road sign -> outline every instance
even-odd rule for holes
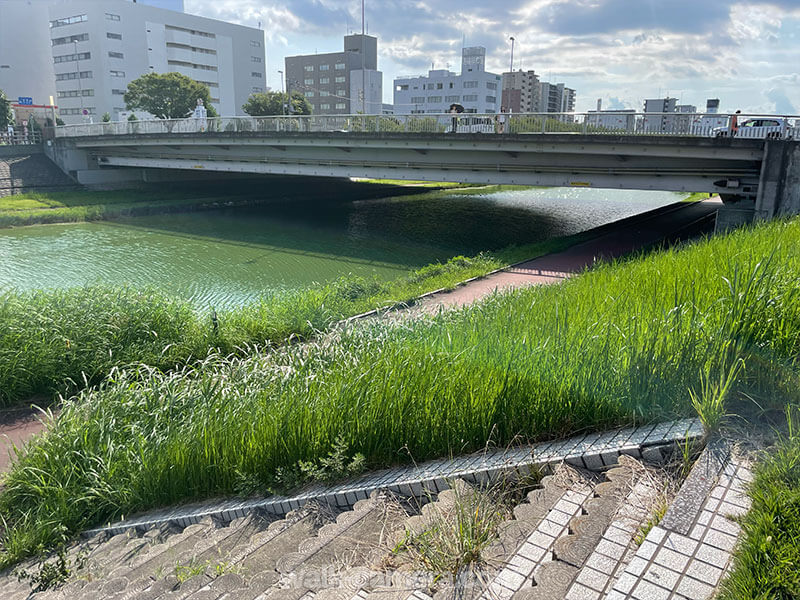
[[[18,97],[18,104],[21,105],[33,105],[33,101],[32,97]]]
[[[28,126],[28,122],[27,120],[23,120],[22,123],[23,127],[27,127]]]
[[[89,113],[88,109],[83,109],[82,114],[84,115],[88,115]]]

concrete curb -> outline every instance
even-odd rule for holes
[[[143,529],[170,524],[185,527],[209,516],[224,523],[256,511],[283,515],[302,506],[312,500],[345,509],[352,507],[357,501],[368,498],[373,491],[385,490],[408,496],[422,497],[449,489],[448,480],[458,478],[474,482],[491,480],[503,475],[549,469],[564,462],[595,471],[617,464],[618,457],[623,454],[649,461],[661,461],[665,453],[671,453],[676,443],[702,438],[704,429],[697,418],[686,419],[598,433],[583,434],[568,439],[482,452],[453,459],[440,459],[409,467],[399,467],[371,473],[343,483],[329,486],[316,485],[295,496],[275,496],[257,499],[234,500],[190,506],[183,506],[151,513],[86,531],[84,537],[104,533],[113,535],[131,529]]]

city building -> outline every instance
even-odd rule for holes
[[[533,70],[524,71],[523,70],[502,73],[502,92],[500,106],[513,113],[535,113],[541,111],[541,87],[539,78]]]
[[[430,70],[427,76],[407,77],[394,79],[394,114],[437,114],[446,113],[452,104],[461,104],[466,112],[479,113],[496,113],[499,108],[501,76],[485,71],[485,48],[481,47],[462,48],[462,58],[461,73],[457,74],[448,70]]]
[[[587,122],[590,126],[611,130],[619,130],[629,132],[634,132],[636,127],[636,111],[633,109],[618,109],[602,110],[602,100],[598,98],[596,111],[588,111]]]
[[[693,105],[679,105],[676,98],[667,97],[662,99],[646,99],[644,105],[643,130],[647,132],[687,133],[696,125],[697,117],[697,107]],[[651,116],[647,113],[657,113]]]
[[[696,118],[693,127],[693,132],[703,135],[709,134],[716,128],[728,126],[729,122],[728,115],[718,115],[720,99],[707,99],[705,114]]]
[[[540,94],[541,98],[539,112],[560,113],[573,112],[575,105],[575,90],[570,88],[565,87],[564,83],[553,84],[548,82],[540,82]]]
[[[265,59],[263,31],[183,13],[183,0],[28,0],[0,0],[0,86],[12,100],[24,99],[26,105],[48,105],[52,96],[58,107],[59,116],[68,124],[97,120],[107,111],[114,120],[125,107],[122,96],[130,81],[148,72],[180,72],[209,86],[214,106],[220,114],[243,114],[241,107],[251,93],[265,90]]]
[[[300,90],[312,105],[314,114],[382,114],[382,72],[377,69],[377,37],[361,34],[344,36],[344,52],[292,56],[285,58],[286,87],[289,92]]]

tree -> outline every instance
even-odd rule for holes
[[[151,73],[146,74],[129,83],[124,99],[128,110],[143,110],[160,119],[172,119],[188,117],[195,107],[197,99],[202,99],[210,117],[218,116],[211,103],[210,92],[207,86],[179,73],[172,72],[163,74]]]
[[[247,101],[242,107],[245,113],[252,116],[266,116],[286,114],[284,111],[284,105],[287,104],[287,94],[280,92],[268,92],[264,93],[255,93],[250,96]],[[295,91],[291,93],[291,111],[285,111],[291,114],[298,115],[310,115],[312,112],[312,106],[302,93]]]
[[[11,101],[7,98],[2,90],[0,90],[0,133],[5,134],[8,125],[13,123],[13,115],[11,107]]]

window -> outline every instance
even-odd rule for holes
[[[87,20],[87,15],[83,14],[61,19],[58,19],[50,22],[50,27],[52,28],[64,26],[77,23],[86,22]]]
[[[463,97],[463,101],[466,102],[477,101],[477,95],[473,94],[471,95],[464,95]]]
[[[329,110],[331,107],[331,105],[327,103],[322,103],[324,104],[320,104],[320,109],[323,110]]]
[[[109,13],[105,13],[105,16],[106,20],[115,21],[120,21],[120,16],[116,14]]]
[[[339,96],[345,96],[346,93],[344,89],[337,89],[335,93]]]
[[[402,85],[397,85],[396,87],[396,91],[407,91],[409,88],[410,87],[406,84]]]
[[[305,65],[304,67],[304,71],[307,72],[313,72],[314,70],[314,66],[312,65]]]
[[[262,78],[262,73],[260,72],[251,72],[251,76],[255,78]]]
[[[330,70],[330,65],[324,64],[325,65],[320,65],[319,70],[322,71],[326,71]]]
[[[123,53],[109,51],[107,55],[111,58],[117,58],[121,59],[125,57],[124,56]]]
[[[217,36],[215,34],[207,32],[181,27],[170,25],[165,25],[165,30],[176,31],[187,33],[198,36],[210,38],[214,38]]]
[[[497,88],[497,84],[493,82],[487,82],[486,85],[487,89],[494,90],[498,89]]]
[[[321,77],[319,81],[320,84],[328,84],[330,83],[330,79],[327,77]]]
[[[427,100],[428,103],[441,103],[442,101],[442,96],[429,96]]]
[[[125,77],[125,73],[124,71],[114,70],[110,70],[110,73],[111,77]]]
[[[81,90],[63,90],[57,92],[57,98],[68,98],[84,96],[85,97],[90,97],[94,96],[94,89],[85,89]]]
[[[343,63],[336,63],[335,65],[335,69],[338,70],[342,70],[346,68],[346,65]]]
[[[477,88],[478,86],[478,81],[464,81],[463,83],[463,87],[466,88]]]
[[[91,55],[88,51],[83,53],[72,54],[56,56],[55,55],[54,60],[55,64],[67,62],[72,62],[80,60],[87,60],[91,58]]]
[[[89,33],[85,33],[58,38],[52,39],[52,45],[55,46],[68,44],[76,42],[87,41],[89,40]]]
[[[449,89],[453,89],[454,88],[454,84],[455,83],[451,82],[450,81],[448,85]]]
[[[338,110],[345,110],[346,108],[346,103],[336,103],[334,107]]]
[[[343,76],[338,76],[336,77],[335,78],[335,83],[344,83],[346,80],[347,79]]]
[[[251,62],[257,63],[261,63],[262,62],[262,58],[257,56],[251,56]]]
[[[208,71],[217,72],[218,68],[215,66],[200,64],[184,61],[172,60],[168,60],[167,64],[171,66],[176,66]]]
[[[494,96],[486,96],[486,102],[490,104],[494,104],[496,101],[496,97]]]
[[[443,89],[443,83],[437,83],[436,85],[436,89]]]
[[[425,102],[425,98],[423,97],[412,97],[411,99],[411,103],[414,104],[420,104]]]
[[[426,84],[424,89],[433,90],[434,88],[434,84],[432,83],[428,83],[430,84]]]
[[[263,88],[259,87],[253,87],[251,88],[253,93],[259,93],[263,92]]]
[[[85,110],[86,114],[93,115],[97,113],[95,107],[86,107],[84,108],[63,108],[59,110],[61,115],[82,115]]]
[[[314,83],[314,79],[304,79],[304,84],[307,85],[313,85]]]
[[[445,102],[456,103],[460,101],[460,96],[456,95],[445,96]]]
[[[126,91],[122,89],[112,89],[111,91],[112,95],[124,95]]]
[[[331,94],[327,91],[320,91],[320,96],[325,97],[329,96]]]
[[[72,80],[80,78],[81,79],[92,79],[92,71],[81,71],[80,73],[76,72],[72,72],[59,74],[56,75],[56,81]]]
[[[260,41],[252,40],[250,42],[251,47],[261,47],[261,43]]]
[[[108,39],[122,40],[122,36],[121,34],[113,33],[108,32],[106,35]]]
[[[313,91],[307,91],[303,94],[308,98],[312,98],[315,96],[315,92]]]

